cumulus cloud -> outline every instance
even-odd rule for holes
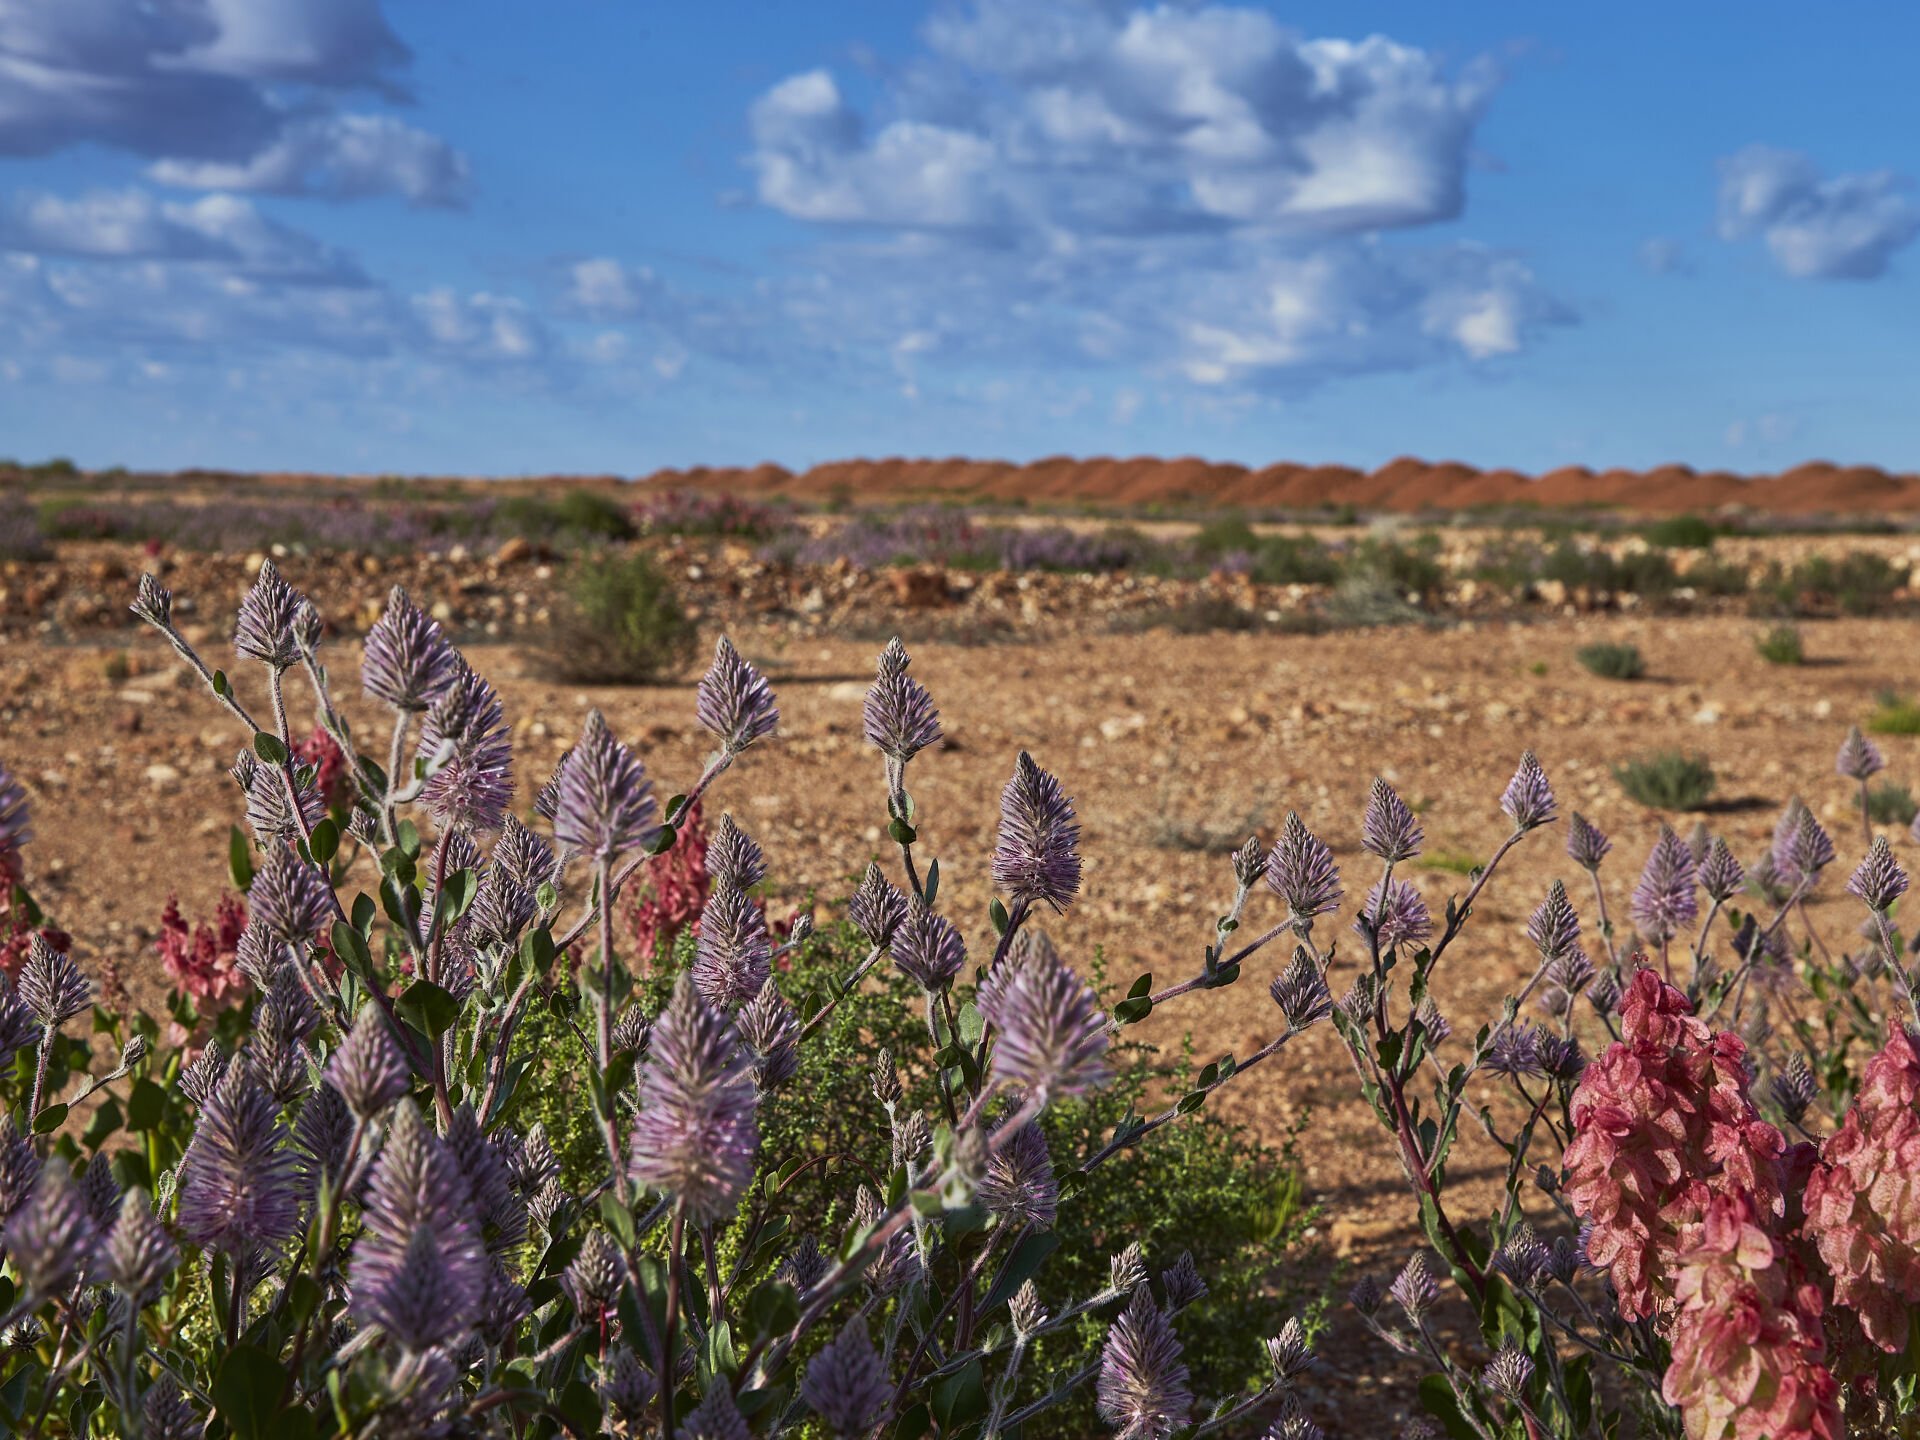
[[[523,300],[484,292],[462,295],[449,288],[439,287],[411,298],[412,314],[430,347],[447,356],[468,361],[524,365],[539,361],[549,351],[550,341],[545,327]]]
[[[379,0],[0,0],[0,155],[43,155],[86,142],[149,158],[157,179],[191,188],[268,190],[344,197],[393,192],[427,205],[454,203],[465,188],[465,160],[438,138],[382,116],[332,113],[339,96],[366,89],[396,100],[406,98],[400,75],[411,56],[382,16]]]
[[[1884,274],[1893,255],[1920,235],[1920,209],[1911,179],[1885,170],[1827,177],[1807,154],[1755,144],[1719,162],[1718,220],[1721,237],[1733,241],[1760,236],[1778,268],[1791,277],[1872,280]]]

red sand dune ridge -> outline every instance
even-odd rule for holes
[[[963,458],[845,460],[794,472],[780,466],[663,470],[643,478],[647,485],[815,500],[840,497],[863,501],[925,498],[1094,503],[1127,506],[1162,504],[1302,509],[1347,505],[1366,510],[1445,510],[1517,504],[1550,507],[1590,506],[1654,512],[1710,511],[1730,506],[1779,513],[1920,511],[1920,474],[1890,474],[1876,467],[1810,462],[1775,475],[1747,476],[1670,464],[1646,472],[1565,467],[1534,478],[1511,470],[1482,471],[1458,462],[1431,462],[1403,456],[1370,473],[1344,466],[1280,463],[1258,468],[1193,459],[1051,457],[1024,464]]]

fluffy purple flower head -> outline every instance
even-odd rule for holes
[[[770,975],[753,999],[736,1014],[736,1028],[753,1056],[756,1087],[763,1093],[783,1083],[796,1073],[799,1065],[799,1025],[791,1006],[781,994]]]
[[[152,573],[143,573],[137,583],[135,600],[128,607],[139,619],[162,630],[171,629],[171,616],[172,594]]]
[[[1266,864],[1266,878],[1269,888],[1287,903],[1295,925],[1310,926],[1312,918],[1337,908],[1343,894],[1338,868],[1328,847],[1309,831],[1296,812],[1289,812]]]
[[[1631,897],[1630,912],[1637,927],[1649,940],[1665,943],[1698,916],[1694,860],[1689,846],[1669,828],[1665,827],[1652,849]]]
[[[180,1256],[164,1224],[156,1216],[146,1192],[136,1187],[125,1194],[103,1250],[106,1276],[138,1307],[150,1302],[179,1265]]]
[[[1424,840],[1423,829],[1411,810],[1392,787],[1384,779],[1376,778],[1373,782],[1363,819],[1362,842],[1367,850],[1389,863],[1397,863],[1418,856]]]
[[[6,1073],[18,1051],[37,1043],[40,1025],[33,1011],[19,995],[14,985],[0,975],[0,1073]]]
[[[295,613],[303,597],[288,585],[270,559],[262,567],[253,585],[242,601],[237,617],[234,646],[239,656],[260,661],[277,670],[285,670],[299,661],[299,653],[294,634]]]
[[[1744,869],[1721,837],[1716,837],[1708,849],[1699,871],[1699,878],[1702,886],[1713,901],[1723,903],[1739,891],[1745,877]]]
[[[1545,961],[1552,961],[1564,957],[1578,946],[1580,934],[1579,920],[1562,881],[1554,880],[1546,897],[1530,918],[1527,928],[1528,938]]]
[[[333,896],[327,878],[318,867],[302,859],[290,846],[273,846],[255,874],[248,891],[248,910],[250,921],[262,925],[270,935],[297,948],[307,946],[326,930],[334,915]]]
[[[1163,1440],[1188,1426],[1194,1401],[1189,1374],[1177,1336],[1148,1291],[1142,1287],[1110,1329],[1103,1349],[1096,1385],[1096,1407],[1101,1417],[1116,1427],[1117,1440]]]
[[[766,878],[767,866],[762,849],[734,820],[730,813],[723,815],[708,844],[706,859],[707,874],[712,883],[730,885],[742,891],[750,890]]]
[[[427,779],[420,796],[442,828],[491,831],[501,827],[513,794],[511,737],[497,691],[463,662],[457,662],[453,679],[423,720],[418,755],[431,762],[449,749],[451,754]]]
[[[289,843],[311,829],[325,815],[325,802],[315,786],[311,772],[295,771],[295,792],[304,826],[298,823],[287,800],[283,773],[279,768],[263,766],[250,748],[239,751],[229,773],[245,794],[247,822],[258,844],[264,848]]]
[[[1428,909],[1418,891],[1411,883],[1383,878],[1369,889],[1352,927],[1355,934],[1365,940],[1376,925],[1378,945],[1382,951],[1418,944],[1431,936],[1432,922]]]
[[[194,1136],[181,1162],[177,1214],[180,1230],[189,1240],[236,1255],[289,1238],[299,1227],[302,1189],[298,1155],[290,1146],[276,1106],[242,1061],[231,1062],[202,1107]]]
[[[1819,1093],[1819,1085],[1804,1056],[1797,1053],[1791,1056],[1785,1068],[1774,1076],[1769,1083],[1769,1094],[1789,1122],[1796,1125],[1802,1121]]]
[[[751,999],[768,979],[771,963],[771,942],[763,912],[743,891],[722,883],[712,889],[703,908],[691,974],[701,996],[710,1006],[725,1007]]]
[[[590,860],[610,860],[629,850],[652,845],[660,835],[656,802],[643,765],[625,745],[615,739],[599,711],[590,712],[580,740],[560,767],[553,823],[557,842]]]
[[[726,1385],[709,1386],[697,1405],[682,1418],[677,1432],[686,1440],[753,1440],[752,1433],[736,1405],[730,1390]]]
[[[1876,743],[1864,735],[1857,725],[1851,727],[1837,754],[1836,771],[1840,776],[1863,782],[1886,768],[1885,758]]]
[[[609,1421],[615,1428],[613,1433],[638,1435],[646,1432],[648,1412],[657,1394],[657,1381],[629,1347],[623,1344],[615,1347],[596,1386]],[[724,1396],[731,1407],[731,1393],[724,1384],[708,1386],[708,1397]],[[692,1416],[681,1418],[676,1432],[683,1437],[692,1434]],[[740,1433],[751,1440],[742,1420]]]
[[[19,1275],[21,1288],[32,1296],[46,1298],[64,1291],[93,1266],[99,1241],[98,1227],[78,1187],[73,1183],[65,1161],[56,1157],[41,1167],[30,1194],[8,1219],[4,1234],[4,1249]]]
[[[1389,1288],[1388,1293],[1404,1311],[1410,1321],[1415,1323],[1438,1302],[1439,1291],[1422,1254],[1415,1253]]]
[[[41,1171],[41,1161],[30,1137],[21,1134],[10,1115],[0,1115],[0,1228],[14,1214],[30,1195]]]
[[[1611,849],[1611,841],[1600,829],[1578,812],[1574,812],[1570,818],[1566,848],[1568,856],[1579,866],[1591,872],[1595,872]]]
[[[84,1011],[91,1002],[92,986],[67,953],[53,948],[39,932],[30,937],[27,957],[16,980],[17,995],[43,1027],[55,1030]]]
[[[1530,750],[1524,752],[1517,768],[1501,797],[1500,807],[1514,822],[1517,830],[1526,831],[1551,822],[1557,816],[1557,804],[1546,776],[1534,752]]]
[[[844,1440],[860,1440],[886,1420],[891,1401],[892,1386],[871,1341],[864,1318],[857,1315],[810,1360],[800,1383],[801,1396],[833,1435]]]
[[[1006,1224],[1044,1231],[1052,1228],[1057,1215],[1059,1190],[1045,1137],[1039,1125],[1029,1122],[989,1156],[986,1174],[975,1187],[976,1199]]]
[[[0,875],[5,873],[8,858],[33,841],[29,804],[24,789],[4,765],[0,763]]]
[[[1112,1030],[1094,992],[1053,954],[1030,952],[993,970],[979,988],[977,1002],[984,1018],[999,1032],[992,1060],[995,1077],[1045,1098],[1081,1095],[1104,1084],[1108,1075],[1106,1056]]]
[[[1078,851],[1079,829],[1072,804],[1055,776],[1040,768],[1026,751],[1017,755],[1014,773],[1003,791],[998,839],[992,863],[992,881],[1016,903],[1045,903],[1061,913],[1079,890],[1082,868]]]
[[[730,757],[738,754],[775,729],[779,718],[774,696],[765,678],[739,655],[728,637],[723,635],[718,641],[712,663],[698,686],[695,715],[700,725],[720,739],[723,753]]]
[[[1510,1341],[1499,1350],[1484,1368],[1481,1377],[1486,1386],[1495,1393],[1509,1399],[1518,1399],[1523,1396],[1534,1369],[1533,1362]]]
[[[490,853],[489,860],[463,924],[476,944],[494,943],[512,945],[538,912],[537,892],[541,886],[552,881],[558,873],[557,861],[546,841],[523,825],[516,816],[508,815]]]
[[[904,646],[897,636],[890,641],[877,662],[877,677],[865,697],[863,715],[865,737],[896,765],[903,765],[941,737],[940,718],[927,690],[907,673],[911,662]]]
[[[446,694],[454,682],[461,661],[436,622],[412,603],[404,589],[396,585],[390,592],[385,609],[366,636],[362,664],[364,693],[406,713],[427,711]]]
[[[1167,1311],[1176,1313],[1205,1298],[1210,1292],[1210,1288],[1200,1274],[1190,1251],[1183,1251],[1171,1267],[1162,1272],[1160,1279]]]
[[[355,1116],[371,1121],[408,1093],[411,1077],[408,1065],[388,1032],[387,1025],[376,1004],[370,1001],[362,1004],[349,1034],[331,1057],[326,1070],[327,1079]]]
[[[1844,887],[1876,913],[1884,913],[1908,890],[1908,877],[1895,859],[1884,836],[1876,836],[1867,855]]]
[[[1493,1035],[1481,1060],[1481,1064],[1492,1073],[1516,1077],[1544,1074],[1545,1070],[1542,1054],[1543,1032],[1533,1025],[1509,1023],[1500,1027]]]
[[[629,1174],[636,1183],[674,1197],[699,1221],[725,1220],[752,1179],[759,1138],[752,1060],[725,1014],[707,1004],[684,975],[654,1026],[648,1056],[639,1078],[640,1111],[630,1133]]]
[[[884,875],[876,864],[870,863],[849,903],[849,919],[874,948],[884,949],[889,945],[897,928],[907,917],[908,906],[905,897]]]
[[[1783,812],[1774,829],[1770,854],[1774,872],[1788,889],[1811,881],[1821,869],[1834,860],[1835,854],[1830,838],[1801,798],[1795,795]]]
[[[1290,965],[1270,982],[1270,996],[1294,1030],[1302,1030],[1323,1018],[1331,1011],[1332,999],[1323,975],[1304,950],[1299,949]]]
[[[146,1394],[142,1404],[143,1434],[146,1440],[198,1440],[205,1434],[205,1422],[196,1412],[191,1403],[181,1392],[171,1375],[164,1372]]]
[[[967,953],[964,940],[949,920],[925,906],[916,895],[908,903],[906,918],[894,929],[888,945],[888,952],[895,965],[926,991],[935,992],[947,989],[964,965]]]

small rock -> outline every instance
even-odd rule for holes
[[[180,772],[174,766],[163,763],[156,763],[146,768],[145,775],[146,779],[157,787],[173,784],[180,779]]]
[[[517,563],[529,557],[532,552],[531,542],[524,537],[517,536],[506,539],[494,552],[492,558],[494,563],[502,566]]]

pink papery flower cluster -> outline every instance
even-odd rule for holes
[[[1890,1353],[1906,1347],[1909,1331],[1908,1308],[1920,1301],[1920,1059],[1906,1030],[1897,1024],[1886,1048],[1868,1064],[1860,1090],[1839,1129],[1825,1140],[1806,1186],[1804,1201],[1806,1230],[1833,1278],[1835,1305],[1855,1312],[1868,1338]]]
[[[698,802],[694,803],[677,823],[678,835],[672,848],[648,866],[645,872],[650,886],[631,909],[629,924],[638,955],[653,958],[662,944],[671,944],[678,935],[696,925],[708,898],[710,883],[707,868],[708,837]]]
[[[246,907],[238,897],[229,895],[221,897],[211,922],[190,923],[181,913],[177,896],[170,896],[162,915],[157,946],[163,967],[171,982],[186,994],[202,1014],[211,1014],[244,997],[249,983],[236,964],[237,947],[248,920]]]
[[[1670,1364],[1661,1391],[1668,1403],[1680,1407],[1688,1440],[1838,1440],[1843,1433],[1837,1380],[1827,1365],[1822,1291],[1776,1234],[1773,1219],[1742,1194],[1715,1194],[1700,1221],[1687,1225],[1674,1279]]]
[[[1587,1068],[1571,1102],[1574,1138],[1564,1154],[1566,1195],[1574,1210],[1591,1224],[1586,1246],[1589,1263],[1610,1273],[1624,1319],[1641,1320],[1670,1304],[1676,1259],[1685,1228],[1701,1221],[1715,1196],[1740,1195],[1773,1224],[1785,1216],[1781,1167],[1787,1148],[1780,1132],[1760,1118],[1749,1097],[1744,1044],[1736,1035],[1715,1033],[1695,1016],[1684,994],[1644,967],[1635,974],[1621,1003],[1622,1038]]]
[[[314,768],[314,789],[329,810],[346,806],[351,799],[344,752],[323,726],[316,725],[306,739],[294,742],[293,753],[297,763]]]

